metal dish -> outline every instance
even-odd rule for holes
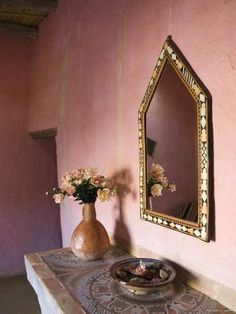
[[[176,272],[171,266],[164,262],[156,259],[144,258],[131,258],[121,261],[117,262],[112,265],[109,270],[111,277],[121,285],[133,293],[138,294],[148,294],[156,292],[161,287],[170,283],[174,280],[176,276]]]

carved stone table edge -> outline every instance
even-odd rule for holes
[[[43,261],[42,256],[47,255],[50,253],[56,253],[62,249],[57,249],[42,253],[28,254],[24,255],[24,259],[26,270],[28,280],[36,292],[42,313],[43,314],[51,314],[55,313],[62,314],[60,313],[67,314],[75,313],[82,314],[86,313],[82,309],[78,302],[70,293],[64,286],[56,277],[47,264]]]

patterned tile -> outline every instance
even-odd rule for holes
[[[63,249],[60,251],[43,256],[44,260],[50,268],[56,275],[57,279],[66,287],[81,306],[86,313],[93,314],[114,314],[118,313],[127,314],[180,314],[189,313],[193,314],[216,313],[234,313],[210,298],[196,290],[186,285],[177,279],[173,283],[160,288],[158,292],[148,295],[136,295],[127,290],[112,279],[109,273],[109,268],[113,263],[131,257],[119,249],[112,248],[103,259],[89,262],[84,262],[75,257],[71,251]]]

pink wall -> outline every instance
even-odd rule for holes
[[[61,0],[57,11],[48,18],[41,26],[40,35],[35,45],[29,120],[29,130],[58,126],[57,146],[59,178],[64,171],[82,165],[96,165],[107,174],[116,172],[124,186],[128,182],[130,191],[125,197],[105,205],[97,204],[99,218],[111,233],[116,229],[120,236],[131,238],[133,242],[156,252],[190,269],[236,290],[235,262],[236,258],[235,242],[236,238],[234,198],[235,194],[235,158],[236,150],[235,131],[236,111],[235,107],[236,91],[235,59],[236,53],[236,2],[227,0],[212,1],[206,0],[163,0],[91,1]],[[191,237],[140,220],[139,215],[138,182],[138,155],[137,112],[149,79],[163,43],[169,33],[171,34],[197,73],[209,89],[213,98],[213,110],[215,165],[216,240],[209,243],[205,243]],[[61,206],[61,215],[64,246],[68,244],[71,233],[81,216],[81,207],[69,200]],[[121,216],[123,223],[119,221]]]
[[[0,264],[0,275],[17,273],[24,270],[23,257],[24,253],[39,251],[60,246],[61,241],[60,234],[60,221],[58,209],[51,200],[46,198],[45,191],[55,185],[56,179],[56,168],[55,141],[51,140],[33,140],[26,131],[28,90],[29,90],[29,69],[32,51],[32,45],[31,41],[23,38],[0,34],[1,47],[0,52],[1,73],[0,78],[0,159],[1,178],[0,183]]]

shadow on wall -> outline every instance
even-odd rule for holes
[[[128,252],[130,252],[132,248],[132,242],[127,225],[124,218],[125,202],[129,193],[134,200],[137,196],[135,191],[131,188],[133,180],[130,169],[123,169],[123,170],[116,172],[112,177],[117,187],[117,205],[115,205],[115,211],[116,215],[114,235],[114,244],[124,249]],[[118,216],[117,214],[118,211]]]

